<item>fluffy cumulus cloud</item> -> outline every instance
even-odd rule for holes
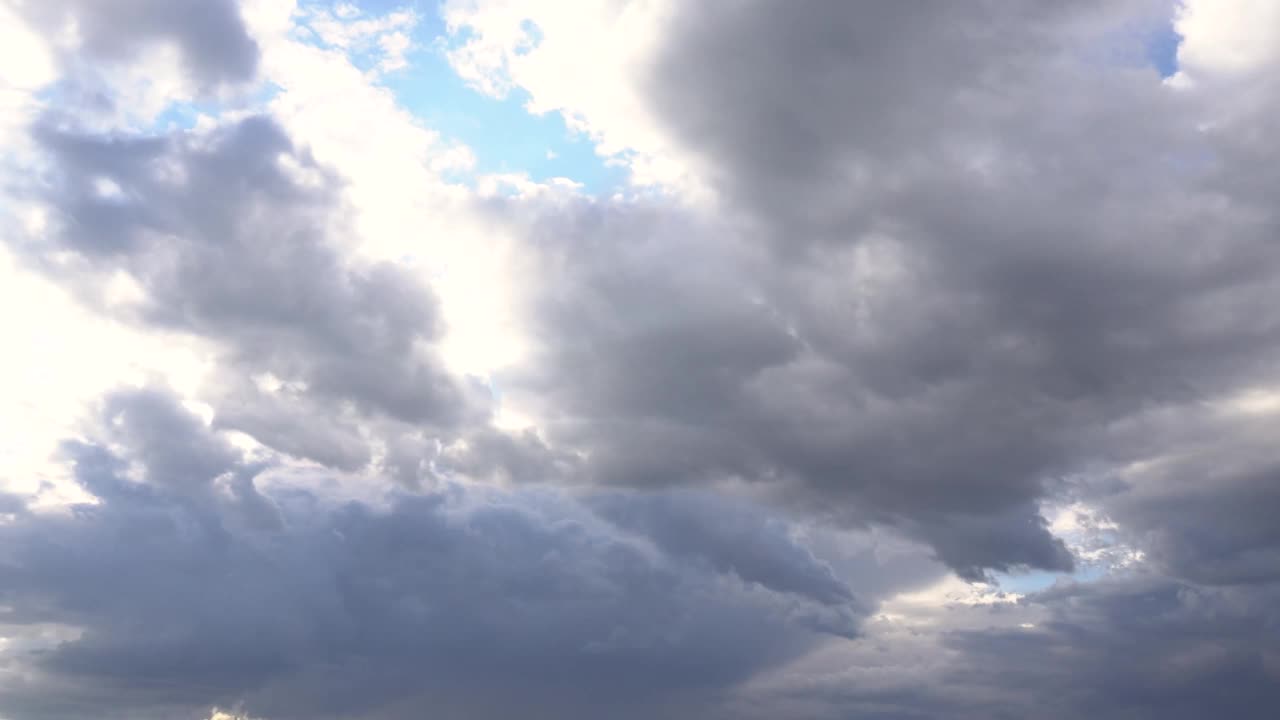
[[[0,525],[0,719],[93,718],[717,718],[1272,717],[1280,705],[1280,460],[1271,447],[1280,414],[1277,215],[1280,36],[1272,3],[1238,0],[933,4],[653,1],[370,3],[9,0],[0,4],[0,140],[11,150],[0,163],[0,289],[11,348],[0,362]],[[625,187],[594,195],[575,182],[477,171],[472,150],[432,127],[443,74],[480,109],[516,100],[627,169]],[[1170,32],[1178,39],[1172,70],[1146,45]]]

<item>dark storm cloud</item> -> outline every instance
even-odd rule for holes
[[[825,604],[853,603],[853,594],[849,587],[835,577],[832,571],[786,533],[786,525],[758,511],[740,507],[711,495],[682,492],[658,495],[611,494],[594,498],[591,504],[605,517],[623,529],[641,533],[670,555],[702,559],[720,572],[731,572],[748,582],[753,582],[776,591],[795,593]]]
[[[1227,405],[1207,421],[1191,422],[1176,415],[1154,425],[1146,441],[1179,449],[1169,457],[1116,478],[1100,478],[1092,497],[1119,523],[1129,543],[1146,551],[1148,563],[1183,581],[1211,585],[1269,584],[1280,581],[1280,529],[1274,519],[1280,504],[1280,462],[1274,450],[1276,414],[1233,411]],[[1119,439],[1137,443],[1143,440],[1123,436]]]
[[[912,533],[931,543],[936,549],[937,557],[967,580],[983,580],[987,568],[1006,572],[1025,567],[1035,567],[1058,570],[1072,570],[1074,562],[1070,552],[1059,539],[1050,537],[1046,523],[1035,507],[1012,507],[1000,515],[993,512],[969,513],[961,512],[922,514],[911,529]]]
[[[690,717],[727,686],[812,644],[814,623],[824,612],[800,583],[766,582],[776,592],[738,583],[729,566],[708,570],[679,552],[658,556],[616,534],[563,494],[516,495],[455,488],[431,495],[392,495],[385,509],[354,502],[336,506],[304,491],[259,492],[264,464],[253,465],[163,391],[137,389],[108,397],[93,442],[68,442],[65,451],[80,485],[101,501],[62,513],[23,514],[0,526],[0,594],[6,624],[61,623],[81,629],[80,637],[8,662],[22,662],[30,673],[25,681],[0,679],[0,713],[26,718],[111,717],[182,717],[216,703],[279,719],[310,717],[408,718],[443,709],[449,717],[508,717],[516,711],[538,718],[597,715]],[[757,526],[737,534],[743,542],[777,543],[786,529]],[[842,594],[828,575],[824,592]],[[127,478],[130,466],[140,469],[140,480]]]
[[[72,24],[81,43],[77,58],[91,63],[135,60],[141,51],[163,44],[172,44],[179,52],[187,72],[201,89],[210,90],[221,84],[247,81],[255,76],[260,50],[246,30],[237,0],[29,0],[18,7],[45,32],[55,36]]]
[[[539,283],[523,291],[537,344],[530,367],[504,374],[503,391],[540,409],[551,445],[583,451],[581,459],[568,465],[570,481],[651,488],[739,478],[770,488],[782,501],[843,522],[892,524],[934,543],[943,559],[968,576],[1022,564],[1057,569],[1071,567],[1070,555],[1042,526],[1034,502],[1041,492],[1038,474],[1064,453],[1056,437],[1040,437],[1024,418],[1045,410],[1023,406],[997,375],[904,392],[876,373],[890,364],[876,336],[861,355],[837,355],[814,344],[797,323],[825,321],[804,307],[783,308],[792,299],[772,288],[771,262],[749,247],[716,238],[725,230],[646,207],[609,208],[583,202],[526,220],[537,246]],[[907,374],[914,357],[906,353],[893,371]],[[1050,401],[1031,396],[1030,402],[1052,410]],[[817,286],[824,278],[813,270],[807,277]],[[895,340],[890,326],[883,343]]]
[[[944,695],[963,707],[977,698],[1000,699],[1008,717],[1020,717],[1029,712],[1047,718],[1097,717],[1103,720],[1150,717],[1192,720],[1205,717],[1268,718],[1280,702],[1280,645],[1274,641],[1280,627],[1277,588],[1209,589],[1152,578],[1134,578],[1052,591],[1037,599],[1051,611],[1051,620],[1029,630],[956,632],[947,639],[949,649],[960,652],[968,663],[937,679]],[[975,707],[959,717],[992,717],[989,708]]]
[[[1164,411],[1204,422],[1203,400],[1274,381],[1280,335],[1268,309],[1279,301],[1276,215],[1256,186],[1275,176],[1259,154],[1248,158],[1230,138],[1236,128],[1256,135],[1249,116],[1206,133],[1200,124],[1208,108],[1163,86],[1154,70],[1095,59],[1113,51],[1115,18],[1142,21],[1152,4],[898,4],[749,2],[679,6],[646,86],[660,119],[713,185],[722,222],[697,221],[655,203],[568,202],[551,209],[511,208],[513,226],[530,240],[540,281],[523,296],[538,347],[531,369],[504,378],[504,390],[543,404],[550,440],[582,451],[585,481],[650,487],[739,477],[775,491],[779,500],[841,522],[891,524],[931,543],[942,559],[967,578],[1019,566],[1068,569],[1072,558],[1039,518],[1038,503],[1063,491],[1063,479],[1174,451],[1110,432]]]
[[[940,607],[927,624],[938,632],[921,631],[921,625],[874,623],[860,644],[848,644],[803,660],[792,681],[749,696],[741,712],[749,717],[873,718],[986,720],[1043,717],[1052,720],[1087,717],[1109,720],[1224,717],[1262,720],[1271,717],[1280,695],[1280,646],[1274,641],[1278,626],[1276,585],[1212,589],[1139,572],[1121,574],[1090,584],[1067,583],[1012,604]]]
[[[356,265],[346,260],[341,244],[349,231],[336,179],[315,165],[269,118],[246,119],[205,136],[115,137],[78,134],[47,123],[36,134],[53,159],[55,171],[44,195],[56,213],[57,233],[22,249],[65,281],[76,277],[85,294],[116,270],[127,270],[146,294],[141,306],[121,313],[146,326],[190,333],[219,342],[226,353],[211,393],[222,426],[237,428],[278,449],[346,469],[357,469],[371,457],[367,441],[359,435],[356,420],[373,418],[444,432],[482,420],[487,412],[487,389],[444,372],[433,345],[444,330],[433,294],[407,270],[391,264]],[[52,264],[51,257],[69,250],[76,259],[70,266]],[[101,192],[108,180],[119,191]]]

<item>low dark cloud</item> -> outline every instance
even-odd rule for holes
[[[670,493],[658,495],[605,495],[593,498],[592,505],[602,516],[624,529],[642,534],[670,555],[701,559],[720,572],[731,572],[742,579],[779,592],[788,592],[807,597],[824,604],[853,604],[854,598],[851,589],[835,577],[829,568],[787,534],[785,524],[758,511],[740,508],[709,495],[686,493]]]
[[[948,638],[945,645],[966,659],[967,667],[953,669],[939,680],[955,694],[1003,699],[1007,717],[1019,717],[1028,711],[1047,718],[1099,717],[1105,720],[1142,717],[1189,719],[1214,716],[1264,718],[1280,701],[1280,648],[1273,640],[1280,623],[1276,610],[1276,585],[1263,589],[1211,589],[1150,578],[1135,578],[1091,586],[1073,586],[1054,591],[1036,599],[1051,610],[1050,620],[1035,628],[990,632],[957,632]],[[989,711],[976,707],[966,717],[990,717]]]
[[[1191,424],[1175,421],[1163,424],[1157,437],[1182,451],[1178,455],[1133,472],[1098,494],[1100,504],[1116,519],[1134,546],[1144,549],[1148,562],[1172,577],[1191,583],[1230,586],[1280,582],[1280,531],[1273,520],[1280,503],[1280,466],[1271,445],[1276,421],[1265,414],[1235,413],[1221,409],[1214,421]]]
[[[272,717],[420,717],[425,708],[455,708],[448,716],[507,717],[514,711],[547,718],[605,711],[644,718],[678,697],[690,703],[672,711],[684,718],[728,685],[811,646],[828,603],[850,601],[850,594],[786,537],[786,527],[754,524],[736,533],[738,541],[779,548],[772,572],[806,576],[777,564],[787,556],[809,560],[811,580],[772,580],[743,566],[750,556],[705,568],[678,545],[658,554],[614,531],[586,508],[560,493],[511,494],[455,488],[436,494],[392,494],[384,504],[332,503],[303,490],[259,490],[270,463],[252,463],[162,390],[130,390],[108,397],[93,441],[68,442],[64,451],[79,484],[99,500],[63,513],[24,514],[0,526],[0,594],[7,626],[58,623],[78,629],[79,637],[7,662],[22,662],[31,674],[26,681],[3,680],[0,712],[17,717],[181,717],[219,703]],[[723,557],[712,541],[703,556]],[[703,512],[714,516],[711,498],[702,499]]]
[[[1216,716],[1268,718],[1280,696],[1280,650],[1273,638],[1280,618],[1275,611],[1277,584],[1210,588],[1138,571],[1087,583],[1064,583],[1014,602],[987,604],[952,603],[934,607],[923,623],[871,622],[858,643],[829,644],[799,661],[754,680],[739,698],[735,711],[747,717],[878,718],[1015,718],[1035,716],[1054,720],[1087,716],[1113,720],[1154,717],[1193,718]]]

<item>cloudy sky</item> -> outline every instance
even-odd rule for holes
[[[618,720],[1274,718],[1280,709],[1280,186],[1280,4],[1277,0],[873,1],[837,0],[0,0],[0,720]]]

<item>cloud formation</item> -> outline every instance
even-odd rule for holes
[[[105,399],[95,441],[68,442],[64,450],[77,482],[98,500],[55,516],[14,507],[15,519],[0,527],[4,549],[0,572],[5,625],[58,624],[76,628],[76,637],[28,656],[25,676],[5,680],[0,712],[26,718],[64,717],[119,708],[119,717],[167,717],[200,705],[241,703],[271,717],[415,717],[423,707],[444,707],[472,717],[501,717],[532,703],[534,717],[558,717],[628,704],[630,716],[646,716],[674,696],[707,703],[721,685],[804,650],[817,636],[857,618],[850,594],[826,574],[822,596],[814,600],[805,586],[759,578],[737,566],[707,570],[686,562],[685,552],[657,554],[613,531],[584,506],[561,493],[497,493],[454,487],[427,494],[392,493],[379,503],[333,502],[299,487],[260,488],[275,464],[246,457],[161,389],[124,390]],[[757,528],[743,536],[788,548],[782,529]],[[844,617],[827,610],[833,603],[847,608]]]
[[[449,1],[441,7],[447,35],[425,45],[411,37],[425,13],[272,0],[187,3],[14,3],[21,36],[57,62],[22,83],[21,152],[3,164],[3,248],[16,276],[48,283],[122,334],[185,347],[197,361],[105,387],[38,473],[0,479],[0,718],[227,718],[589,718],[1271,717],[1279,688],[1280,474],[1271,441],[1280,413],[1276,141],[1278,34],[1261,31],[1265,12],[1244,25],[1201,0],[996,4],[582,2]],[[460,150],[409,113],[368,49],[380,32],[396,34],[386,59],[411,78],[414,47],[436,47],[465,81],[490,94],[528,92],[532,111],[554,111],[630,170],[634,185],[611,196],[586,197],[571,183],[476,175]],[[1176,72],[1164,79],[1135,40],[1173,28],[1182,38]],[[128,91],[167,53],[179,59],[182,93],[157,80],[136,108]],[[66,318],[49,332],[75,338],[83,329]]]
[[[26,248],[41,262],[70,251],[75,261],[54,271],[79,278],[85,293],[124,270],[141,296],[121,312],[136,324],[213,339],[224,349],[219,365],[226,378],[217,388],[220,425],[244,431],[281,450],[339,468],[356,469],[369,461],[369,449],[353,423],[362,416],[423,427],[454,428],[486,414],[485,390],[445,372],[433,349],[442,329],[433,294],[408,271],[387,262],[353,266],[341,253],[351,222],[334,187],[338,181],[293,146],[278,125],[266,117],[251,117],[197,136],[100,138],[43,125],[37,132],[53,163],[52,181],[45,192],[57,230]]]

